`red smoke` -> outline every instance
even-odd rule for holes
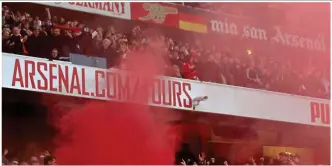
[[[59,129],[59,133],[56,137],[56,141],[57,147],[54,154],[57,158],[58,164],[88,164],[92,165],[111,164],[173,164],[175,151],[173,142],[167,136],[168,126],[157,121],[154,118],[149,106],[144,105],[148,98],[147,89],[142,88],[138,96],[133,100],[141,102],[140,104],[135,104],[111,102],[91,101],[81,106],[73,108],[59,119],[55,121],[55,126]],[[158,55],[152,54],[146,52],[141,54],[129,55],[126,64],[131,67],[130,70],[145,78],[143,81],[149,85],[151,78],[161,71],[163,68],[162,62]]]
[[[107,102],[91,102],[80,107],[71,110],[69,114],[63,117],[59,123],[61,124],[61,134],[58,136],[65,136],[58,140],[59,146],[56,150],[55,154],[60,164],[149,164],[172,164],[173,160],[174,152],[170,142],[166,134],[167,130],[166,126],[155,121],[148,107],[143,105],[139,105]],[[67,138],[71,139],[66,141]]]

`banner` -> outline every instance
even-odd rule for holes
[[[307,52],[312,53],[329,55],[330,35],[325,27],[329,27],[329,16],[324,17],[325,22],[323,20],[311,22],[309,27],[297,27],[295,24],[293,25],[291,20],[299,22],[298,19],[302,19],[299,15],[293,16],[290,18],[285,16],[281,16],[277,19],[267,17],[269,16],[268,11],[274,9],[267,9],[267,11],[259,11],[262,15],[240,16],[223,13],[223,11],[216,13],[205,11],[195,8],[191,8],[183,6],[179,6],[179,13],[186,15],[190,15],[192,19],[205,20],[208,32],[218,43],[222,42],[225,45],[232,45],[233,42],[236,48],[240,46],[251,47],[257,47],[259,51],[264,49],[268,52],[277,52],[280,54],[290,53],[294,54]],[[261,19],[265,17],[265,21]],[[266,12],[266,16],[261,16],[265,14]],[[296,52],[293,50],[299,50]],[[305,24],[310,24],[308,23],[302,23]],[[320,14],[324,16],[326,15]]]
[[[207,19],[202,16],[194,15],[180,12],[179,15],[179,28],[183,30],[196,32],[201,33],[207,33]]]
[[[208,33],[215,42],[216,43],[227,43],[225,45],[233,47],[232,50],[240,50],[239,47],[247,47],[244,49],[253,49],[262,54],[271,53],[289,56],[289,54],[295,55],[312,54],[312,50],[316,54],[320,54],[329,55],[329,44],[330,46],[329,35],[326,30],[320,31],[318,27],[316,33],[311,26],[306,32],[306,27],[297,27],[293,25],[289,26],[290,22],[278,20],[269,19],[265,16],[266,21],[252,15],[252,17],[231,15],[224,13],[214,13],[194,8],[166,3],[155,3],[153,2],[141,3],[136,2],[131,4],[131,15],[133,20],[155,23],[171,27],[176,27],[182,30],[203,33]],[[328,60],[327,58],[322,61]]]
[[[130,20],[131,19],[130,8],[130,2],[34,2],[36,3],[48,6],[58,7],[77,11],[90,13],[93,14],[97,14],[105,16],[117,18]]]
[[[153,79],[149,85],[144,85],[144,78],[116,70],[107,70],[96,68],[76,65],[60,62],[55,62],[44,59],[36,58],[5,53],[3,53],[3,87],[8,88],[25,90],[64,95],[88,98],[93,99],[120,101],[124,102],[133,100],[142,89],[147,90],[141,86],[148,86],[149,91],[149,100],[147,104],[155,106],[185,110],[228,115],[294,123],[330,127],[330,105],[328,100],[297,96],[289,94],[276,93],[262,90],[208,83],[197,81],[166,77],[157,77]]]
[[[5,65],[4,68],[11,66],[8,73],[3,78],[10,78],[3,83],[3,87],[35,91],[73,96],[95,99],[121,101],[132,101],[137,100],[138,94],[147,93],[139,91],[143,89],[145,92],[148,88],[150,90],[149,95],[149,104],[159,106],[163,106],[180,109],[192,109],[193,105],[191,96],[189,94],[191,88],[191,84],[177,80],[172,80],[161,78],[156,78],[147,83],[146,78],[137,76],[117,70],[108,70],[84,66],[75,65],[65,62],[55,62],[44,59],[33,58],[29,57],[12,55],[3,53]],[[147,84],[154,84],[152,85],[145,85]]]
[[[160,3],[149,2],[147,3],[142,3],[132,2],[131,5],[131,16],[132,20],[137,20],[145,22],[150,22],[167,26],[172,27],[178,27],[178,19],[179,21],[178,14],[178,10],[176,5]]]
[[[282,26],[278,25],[272,25],[269,27],[253,23],[246,19],[241,18],[223,17],[216,17],[209,20],[209,32],[222,38],[236,38],[244,44],[246,41],[249,45],[255,42],[259,42],[262,48],[264,45],[273,46],[282,46],[286,47],[291,48],[303,49],[307,51],[314,51],[324,53],[328,53],[329,50],[328,45],[328,36],[324,36],[318,32],[314,35],[307,36],[299,34],[295,32],[290,32]]]

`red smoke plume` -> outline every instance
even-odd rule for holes
[[[138,104],[92,101],[81,106],[73,108],[59,119],[55,121],[55,126],[59,129],[59,133],[56,137],[56,141],[57,147],[54,154],[57,158],[59,164],[147,164],[173,164],[175,151],[174,144],[167,135],[168,125],[160,123],[155,120],[149,106],[143,105],[147,103],[148,95],[148,89],[140,89],[140,94],[132,100],[141,102]],[[130,70],[145,78],[143,81],[148,84],[152,82],[152,77],[163,70],[163,65],[161,60],[161,56],[147,52],[141,54],[129,55],[125,65],[130,66]]]
[[[167,136],[167,126],[156,122],[147,106],[130,104],[103,102],[91,102],[79,108],[75,108],[62,118],[59,124],[61,133],[58,138],[58,147],[55,154],[60,164],[172,164],[174,153],[172,145]]]

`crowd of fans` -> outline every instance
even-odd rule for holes
[[[245,163],[230,163],[225,159],[221,159],[218,161],[213,157],[209,157],[203,152],[197,155],[193,155],[187,145],[183,147],[185,148],[175,154],[175,163],[173,164],[180,165],[233,165],[237,164],[244,165],[296,165],[300,164],[300,156],[286,152],[282,152],[278,154],[277,158],[266,157],[262,157],[256,160],[251,155]],[[32,156],[27,159],[20,159],[16,157],[7,158],[9,152],[6,148],[3,153],[2,160],[2,165],[56,165],[56,158],[47,151],[42,152],[39,156]]]
[[[47,151],[44,152],[39,155],[41,156],[31,156],[29,159],[23,160],[16,157],[13,157],[9,159],[7,157],[9,152],[8,149],[5,149],[3,153],[2,160],[2,165],[56,165],[56,158],[53,156]]]
[[[266,156],[255,159],[253,156],[248,157],[248,161],[242,162],[234,161],[230,163],[227,159],[223,158],[219,158],[217,159],[213,157],[209,157],[203,152],[197,155],[194,155],[191,151],[189,145],[185,144],[184,143],[182,149],[178,152],[176,154],[176,159],[175,164],[180,165],[296,165],[300,164],[300,156],[296,154],[293,154],[289,152],[280,152],[275,158]]]
[[[44,9],[48,18],[43,18],[31,15],[25,11],[14,11],[7,7],[2,5],[2,51],[4,52],[43,58],[47,58],[51,60],[68,60],[69,53],[73,53],[106,58],[108,67],[111,68],[128,69],[124,62],[129,56],[133,56],[132,52],[141,52],[153,47],[165,47],[156,53],[156,56],[161,56],[165,63],[166,76],[232,85],[280,92],[322,98],[329,98],[330,86],[329,77],[327,72],[315,69],[309,72],[293,71],[291,63],[280,62],[272,57],[258,58],[252,55],[250,50],[244,55],[236,55],[232,54],[231,50],[222,50],[215,46],[208,48],[203,47],[199,42],[193,43],[185,43],[182,41],[175,41],[171,37],[158,33],[150,33],[152,29],[146,29],[140,26],[133,26],[132,30],[124,33],[119,31],[116,26],[110,25],[107,27],[99,26],[93,27],[85,25],[85,21],[78,18],[75,20],[66,20],[64,16],[52,16],[49,8]],[[176,164],[189,165],[228,165],[227,160],[219,161],[212,157],[208,158],[203,152],[197,156],[183,152],[176,153]],[[7,159],[8,150],[4,150],[2,165],[38,165],[42,164],[49,165],[54,165],[56,161],[55,157],[46,152],[42,153],[39,157],[33,156],[28,160],[21,160],[14,158]],[[262,165],[283,164],[287,165],[299,163],[299,156],[288,154],[290,153],[280,153],[277,159],[273,160],[262,158],[256,161],[251,156],[246,164],[253,165]]]
[[[22,11],[13,11],[9,8],[3,5],[2,10],[3,16],[2,48],[3,52],[11,53],[57,60],[68,60],[69,53],[83,54],[85,55],[103,57],[107,60],[109,68],[115,68],[126,69],[124,62],[131,52],[143,51],[161,41],[165,47],[155,55],[160,56],[165,60],[166,75],[171,76],[210,82],[268,90],[286,93],[323,98],[329,98],[330,86],[328,70],[313,69],[308,72],[297,70],[293,70],[291,62],[280,62],[272,57],[252,56],[250,49],[246,55],[234,55],[231,50],[222,50],[217,46],[211,46],[211,48],[203,48],[199,42],[193,43],[185,43],[181,41],[175,41],[171,38],[162,34],[152,34],[148,32],[152,29],[147,29],[137,26],[133,26],[131,32],[122,33],[112,25],[105,27],[99,26],[93,27],[89,27],[84,24],[84,20],[67,20],[61,16],[52,16],[49,8],[46,8],[47,18],[41,18],[38,16],[34,16]]]

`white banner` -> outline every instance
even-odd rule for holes
[[[93,14],[97,14],[110,17],[114,17],[117,18],[130,20],[131,18],[130,6],[130,2],[34,2],[36,3],[49,6],[64,8],[77,11],[90,13]]]
[[[287,122],[304,124],[322,126],[330,126],[330,115],[329,100],[319,99],[272,92],[218,84],[206,83],[196,81],[165,77],[154,78],[149,92],[150,98],[149,105],[192,111],[194,106],[196,111],[254,118]],[[106,70],[95,68],[75,65],[59,62],[54,62],[44,59],[16,55],[3,53],[3,87],[17,89],[27,90],[97,99],[106,100],[125,101],[132,100],[143,88],[145,79],[114,70]]]

